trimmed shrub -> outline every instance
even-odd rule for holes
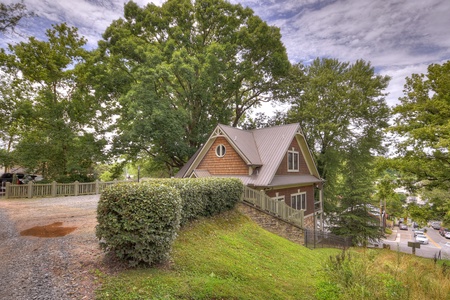
[[[163,184],[171,186],[178,190],[182,199],[183,205],[181,216],[181,224],[185,224],[189,221],[196,219],[202,216],[206,217],[218,214],[225,211],[232,209],[240,199],[244,189],[243,184],[239,179],[233,178],[218,178],[210,177],[208,178],[171,179],[152,179],[146,182]]]
[[[125,183],[108,187],[102,192],[97,210],[97,217],[96,236],[101,240],[100,245],[104,250],[111,251],[120,259],[129,261],[130,265],[146,264],[151,265],[166,261],[169,257],[172,244],[176,237],[180,224],[180,215],[182,207],[182,201],[179,193],[174,187],[153,183],[142,184],[136,183]]]
[[[239,179],[233,178],[204,178],[200,179],[204,194],[206,198],[205,208],[203,214],[205,216],[210,216],[218,214],[228,210],[232,209],[239,200],[242,195],[243,191],[243,183]]]
[[[203,215],[205,208],[206,202],[207,202],[205,194],[203,191],[203,186],[202,182],[196,179],[170,179],[152,179],[145,182],[149,182],[153,184],[162,184],[170,186],[178,190],[180,194],[182,200],[181,221],[181,225],[185,224],[189,221],[193,220]]]

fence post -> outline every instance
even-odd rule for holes
[[[99,194],[99,181],[98,178],[95,182],[95,194]]]
[[[28,193],[27,197],[29,198],[33,198],[33,183],[34,182],[30,181],[28,183]]]
[[[79,192],[79,183],[80,182],[76,181],[74,183],[74,192],[75,196],[78,196]]]
[[[264,198],[265,194],[263,190],[260,190],[260,194],[261,208],[264,210],[266,210],[266,206],[265,203],[266,205],[265,196]]]
[[[53,181],[51,184],[51,195],[52,197],[56,197],[57,193],[57,185],[56,181]]]
[[[6,182],[5,187],[5,198],[8,199],[9,197],[10,191],[10,187],[11,183],[10,182]]]

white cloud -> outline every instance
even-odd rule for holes
[[[291,61],[307,63],[317,57],[330,57],[351,62],[361,59],[368,61],[383,75],[390,75],[392,79],[388,89],[388,104],[394,104],[401,95],[405,78],[413,73],[424,73],[430,63],[441,63],[450,59],[450,0],[429,0],[425,1],[405,0],[231,0],[232,3],[240,3],[253,9],[258,16],[281,29],[282,38]],[[17,28],[19,32],[31,34],[43,38],[46,30],[54,23],[66,22],[79,28],[79,33],[89,40],[89,47],[94,48],[103,33],[113,20],[123,17],[123,5],[129,0],[24,0],[27,8],[42,17],[32,20],[24,20],[24,28]],[[144,6],[148,3],[162,4],[164,0],[134,0],[140,6]],[[21,40],[17,37],[4,37],[0,42],[3,48],[7,42]],[[16,3],[18,0],[3,0],[5,4]]]

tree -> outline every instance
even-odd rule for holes
[[[173,172],[173,168],[181,167],[206,139],[217,123],[236,125],[242,120],[248,110],[266,101],[273,101],[271,96],[290,66],[278,28],[269,26],[254,14],[252,10],[220,0],[169,0],[160,6],[149,4],[143,9],[133,2],[128,2],[125,6],[124,19],[115,20],[104,34],[104,39],[98,43],[101,51],[98,67],[104,71],[103,75],[99,71],[99,78],[107,78],[103,95],[118,97],[120,111],[114,148],[117,154],[126,153],[132,157],[148,156],[164,164]]]
[[[384,151],[382,142],[384,135],[383,131],[388,125],[387,121],[390,115],[390,111],[385,101],[385,96],[383,92],[389,81],[389,77],[375,74],[374,69],[369,63],[359,60],[353,64],[340,62],[335,59],[315,59],[311,65],[305,66],[298,64],[292,72],[290,87],[286,95],[292,99],[292,106],[288,113],[288,122],[300,122],[310,148],[316,160],[319,172],[326,181],[324,193],[324,209],[329,215],[346,213],[336,220],[337,224],[346,235],[354,235],[357,239],[361,237],[358,232],[361,228],[350,225],[346,226],[342,224],[352,218],[363,226],[365,223],[367,231],[360,231],[363,237],[379,238],[378,230],[372,230],[371,220],[363,210],[370,201],[370,194],[366,193],[372,189],[373,183],[366,180],[372,178],[373,166],[373,154]]]
[[[9,55],[3,48],[0,54],[0,63],[3,69],[7,73],[16,92],[20,92],[21,97],[14,98],[2,97],[3,101],[9,100],[18,108],[11,110],[16,118],[11,118],[13,124],[20,126],[18,143],[15,145],[14,156],[21,165],[34,171],[39,170],[49,179],[61,179],[70,176],[80,179],[86,178],[92,171],[93,163],[101,160],[103,147],[106,142],[96,134],[101,133],[102,110],[87,80],[87,76],[89,69],[89,54],[83,47],[86,43],[85,39],[78,36],[77,29],[64,24],[60,24],[47,31],[48,41],[39,41],[32,37],[27,41],[9,47]]]
[[[351,145],[348,148],[344,165],[342,167],[342,179],[338,188],[340,201],[338,206],[334,210],[330,220],[333,225],[330,230],[337,235],[352,237],[352,243],[356,245],[362,245],[366,246],[369,241],[377,241],[382,237],[384,233],[380,224],[380,219],[373,211],[370,199],[373,192],[373,185],[374,177],[368,175],[372,174],[370,164],[373,160],[369,153],[365,148],[358,145]]]
[[[375,74],[374,69],[370,64],[360,60],[353,64],[340,62],[335,59],[315,59],[311,65],[306,67],[300,64],[295,66],[298,70],[295,72],[301,74],[297,85],[293,85],[289,93],[292,99],[292,106],[288,113],[288,122],[300,122],[309,146],[316,160],[320,174],[327,182],[327,200],[336,199],[336,181],[339,177],[340,169],[344,162],[347,151],[346,145],[363,144],[368,152],[383,151],[383,131],[388,125],[387,121],[390,115],[383,91],[389,82],[389,77]],[[364,143],[356,143],[364,140]]]
[[[24,17],[29,17],[34,16],[34,13],[28,12],[26,7],[22,1],[18,3],[7,5],[3,3],[0,3],[0,33],[4,33],[9,30],[13,30]]]
[[[400,98],[400,104],[394,108],[395,118],[395,124],[389,129],[399,137],[396,144],[398,152],[393,165],[407,175],[413,175],[414,179],[411,183],[412,188],[417,181],[421,183],[415,187],[440,188],[446,190],[450,189],[450,60],[441,65],[435,64],[429,65],[427,74],[414,74],[405,80],[404,97]]]

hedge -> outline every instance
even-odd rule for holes
[[[179,191],[181,196],[183,205],[181,215],[181,225],[202,216],[207,217],[226,211],[233,208],[240,198],[243,193],[244,186],[241,180],[234,178],[221,178],[209,177],[207,178],[166,179],[152,179],[145,182],[152,183],[158,183],[174,187]]]
[[[169,258],[171,246],[177,235],[179,226],[200,217],[207,217],[221,213],[234,207],[239,200],[243,192],[243,184],[239,179],[227,178],[204,178],[202,179],[154,179],[140,183],[126,183],[114,185],[107,188],[102,192],[97,210],[97,220],[96,235],[101,240],[100,245],[104,250],[111,251],[120,259],[128,260],[132,266],[143,263],[150,265],[163,262]]]
[[[129,261],[130,265],[146,264],[151,265],[168,260],[172,244],[176,237],[180,224],[180,216],[182,203],[179,192],[172,187],[158,184],[150,184],[126,183],[111,186],[104,190],[101,195],[97,210],[97,218],[96,235],[100,240],[100,245],[104,250],[111,251],[120,259]]]

